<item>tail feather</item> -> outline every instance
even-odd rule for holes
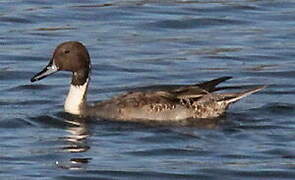
[[[223,94],[226,99],[227,99],[226,102],[228,104],[230,104],[236,102],[241,99],[252,94],[257,92],[267,87],[268,86],[264,85],[262,86],[258,86],[255,88],[253,88],[249,90],[244,91],[239,93]]]
[[[223,77],[217,78],[212,80],[197,84],[194,85],[197,86],[209,92],[212,92],[216,90],[215,86],[216,87],[219,84],[227,80],[233,78],[229,76],[225,76]]]

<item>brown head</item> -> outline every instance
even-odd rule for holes
[[[42,79],[58,71],[69,71],[73,72],[72,84],[75,85],[83,85],[86,81],[88,77],[90,69],[90,57],[88,52],[86,48],[82,43],[74,41],[69,41],[61,44],[57,46],[49,63],[43,70],[35,75],[31,80],[31,82],[37,81]]]

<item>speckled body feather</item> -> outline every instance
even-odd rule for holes
[[[231,103],[235,102],[241,98],[260,90],[265,86],[261,86],[241,93],[235,93],[219,94],[212,92],[220,89],[214,88],[217,84],[210,85],[210,87],[203,87],[202,84],[197,84],[192,86],[186,86],[168,91],[159,91],[137,92],[131,92],[118,96],[106,101],[104,101],[93,106],[88,107],[84,114],[92,116],[98,116],[107,119],[111,119],[129,121],[147,120],[164,121],[175,121],[194,118],[196,119],[209,118],[215,118],[220,116],[224,113]],[[229,79],[229,77],[222,77],[223,81]],[[219,78],[212,81],[220,80],[221,78]],[[193,94],[188,94],[189,91]]]

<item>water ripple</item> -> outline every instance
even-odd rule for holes
[[[203,18],[201,19],[191,19],[171,20],[167,20],[159,21],[155,23],[149,24],[147,26],[152,26],[160,28],[175,29],[188,29],[200,27],[198,28],[204,28],[208,26],[217,26],[234,25],[238,25],[247,24],[247,22],[238,20],[227,19],[207,18]]]

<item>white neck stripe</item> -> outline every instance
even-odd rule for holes
[[[69,92],[65,101],[64,107],[65,111],[69,113],[78,115],[81,114],[81,106],[86,100],[86,94],[85,94],[87,90],[88,86],[88,78],[84,84],[80,86],[76,86],[71,84]]]

